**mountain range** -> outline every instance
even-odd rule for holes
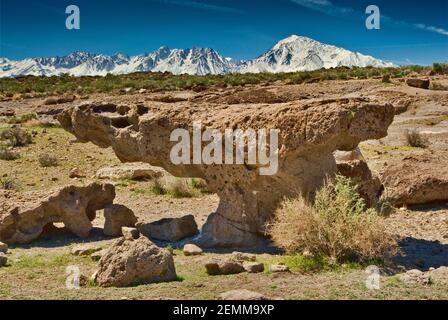
[[[257,58],[245,61],[240,61],[224,57],[211,48],[172,49],[164,46],[153,52],[134,56],[119,53],[111,56],[107,55],[82,52],[76,52],[62,57],[32,58],[16,61],[5,58],[0,58],[0,77],[14,77],[27,75],[44,76],[51,76],[67,73],[74,76],[88,76],[112,74],[123,74],[148,71],[159,72],[170,72],[174,74],[192,74],[197,75],[239,73],[253,73],[268,72],[272,73],[304,71],[344,66],[349,67],[394,67],[394,64],[377,59],[373,57],[334,46],[322,43],[307,37],[293,35],[280,41],[272,48]]]

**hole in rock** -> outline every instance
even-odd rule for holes
[[[132,125],[127,117],[118,117],[114,118],[111,118],[111,123],[113,127],[118,128],[125,128]]]

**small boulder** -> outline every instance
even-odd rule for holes
[[[254,262],[256,259],[256,255],[247,253],[240,252],[234,251],[232,254],[232,260],[239,261],[247,261]]]
[[[8,245],[2,242],[0,242],[0,253],[4,253],[6,254],[8,250],[9,246],[8,248]]]
[[[110,166],[100,168],[96,173],[96,177],[102,179],[120,179],[143,180],[151,180],[156,179],[161,177],[166,173],[160,168],[151,166],[151,165],[143,163],[126,163],[118,165]]]
[[[279,264],[275,265],[271,265],[270,267],[270,271],[273,273],[277,273],[288,272],[290,271],[288,266]]]
[[[183,252],[185,256],[201,255],[203,252],[201,248],[194,244],[186,244],[183,249]]]
[[[6,255],[7,254],[1,253],[0,254],[0,267],[2,267],[6,265],[8,259]]]
[[[134,227],[137,222],[137,218],[135,216],[133,211],[127,207],[123,205],[115,204],[111,204],[104,209],[105,222],[103,231],[105,235],[112,236],[122,236],[122,227]]]
[[[188,215],[178,218],[167,218],[163,219],[150,223],[141,224],[137,226],[141,234],[149,238],[165,241],[178,241],[191,236],[195,235],[198,231],[198,227],[196,223],[193,215]]]
[[[249,273],[259,273],[264,271],[264,265],[263,263],[253,262],[244,262],[243,264],[243,268]]]
[[[122,227],[121,230],[121,232],[123,236],[126,240],[135,240],[139,238],[140,237],[140,233],[138,230],[138,229],[131,227]]]
[[[79,168],[72,168],[69,173],[69,177],[73,179],[76,178],[85,178],[86,176],[86,174],[82,172]]]
[[[228,260],[224,261],[216,259],[213,259],[208,262],[205,265],[206,270],[209,275],[221,275],[236,274],[244,272],[245,270],[242,264],[238,262]]]
[[[406,84],[409,86],[424,89],[429,89],[430,84],[430,80],[428,79],[410,78],[406,80]]]
[[[94,245],[92,244],[81,244],[83,245],[78,245],[72,248],[71,253],[72,254],[78,256],[87,256],[99,251],[103,249],[102,248]]]
[[[96,283],[104,287],[124,287],[139,284],[146,284],[160,282],[173,281],[177,278],[173,257],[167,250],[160,248],[153,243],[146,237],[142,237],[131,241],[124,238],[116,240],[99,262],[99,269],[96,277]]]
[[[222,300],[269,300],[269,299],[260,293],[244,289],[240,289],[238,290],[233,290],[223,293],[218,297]]]

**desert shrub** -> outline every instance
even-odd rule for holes
[[[41,167],[54,167],[58,165],[58,161],[57,157],[45,153],[38,155],[38,161]]]
[[[151,183],[150,188],[151,193],[155,194],[156,195],[163,195],[167,193],[167,192],[163,183],[161,179],[157,178],[158,179],[154,179]]]
[[[448,72],[448,63],[434,63],[433,66],[433,70],[438,74],[447,74]]]
[[[7,129],[3,130],[0,134],[0,139],[8,141],[10,146],[14,147],[18,147],[27,145],[31,143],[32,143],[32,138],[31,134],[24,130],[19,127],[14,127]]]
[[[192,187],[193,188],[203,193],[207,193],[209,192],[207,184],[205,180],[203,179],[196,178],[192,178],[190,182],[190,183]]]
[[[34,113],[27,113],[20,116],[14,116],[9,119],[8,118],[8,123],[13,124],[22,124],[27,122],[31,120],[35,120],[37,119],[37,115]]]
[[[366,261],[374,259],[386,259],[397,253],[398,246],[395,237],[387,233],[379,215],[374,209],[367,209],[363,200],[357,191],[357,186],[348,178],[338,175],[333,183],[328,183],[317,192],[314,204],[307,203],[302,197],[284,200],[276,212],[273,220],[268,228],[270,234],[275,244],[289,253],[300,253],[304,251],[308,251],[317,257],[326,257],[338,262],[347,261]]]
[[[0,145],[0,160],[3,160],[10,161],[18,159],[20,157],[19,153],[15,152],[5,145]]]
[[[390,74],[384,74],[382,77],[382,83],[388,83],[392,82],[390,80]]]
[[[2,177],[0,177],[0,188],[6,190],[16,190],[18,187],[15,176],[11,175],[13,174],[9,174]]]
[[[429,144],[429,143],[428,139],[422,136],[417,130],[413,129],[414,130],[406,130],[405,133],[405,137],[408,145],[412,147],[421,148],[427,148]]]
[[[433,90],[448,91],[448,86],[437,82],[431,82],[430,89]]]
[[[189,198],[198,195],[198,191],[192,187],[192,186],[188,179],[174,178],[169,178],[165,180],[165,188],[167,192],[169,195],[175,198]]]

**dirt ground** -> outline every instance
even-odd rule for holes
[[[289,256],[257,251],[257,260],[266,264],[264,273],[217,276],[208,276],[203,265],[208,258],[225,256],[230,252],[215,250],[196,257],[185,257],[181,250],[175,249],[175,263],[179,281],[126,288],[100,288],[90,284],[78,290],[66,290],[66,266],[76,265],[88,277],[95,271],[97,262],[88,257],[79,257],[69,254],[75,244],[87,242],[106,248],[114,239],[103,236],[101,229],[103,218],[100,213],[95,221],[96,227],[88,239],[80,239],[63,231],[42,238],[28,245],[11,246],[7,266],[0,269],[0,299],[215,299],[225,291],[242,288],[259,292],[269,297],[285,299],[448,299],[448,272],[429,285],[411,284],[401,281],[396,274],[411,269],[428,270],[448,265],[448,203],[398,209],[386,219],[389,231],[402,237],[400,254],[390,263],[382,267],[380,290],[370,290],[364,285],[368,275],[363,266],[354,264],[316,270]],[[381,101],[405,106],[406,111],[396,116],[386,138],[361,143],[361,149],[371,168],[377,172],[407,156],[429,151],[436,155],[441,151],[448,151],[448,91],[435,91],[412,88],[397,79],[388,85],[374,78],[370,80],[328,81],[318,83],[295,85],[276,84],[268,86],[247,86],[243,88],[211,90],[199,93],[188,91],[177,92],[115,95],[97,94],[84,101],[108,101],[119,103],[162,101],[170,103],[187,99],[196,103],[274,103],[297,100],[354,96],[374,97]],[[34,136],[34,143],[17,149],[22,156],[14,161],[0,160],[0,177],[12,176],[21,191],[42,190],[75,183],[82,184],[95,179],[94,174],[100,167],[119,163],[112,150],[99,148],[90,143],[86,144],[77,143],[73,136],[58,127],[44,128],[33,120],[24,125]],[[123,204],[132,209],[140,221],[150,222],[165,217],[193,214],[201,226],[209,214],[215,210],[219,202],[217,195],[205,194],[191,198],[175,198],[165,195],[155,195],[148,192],[149,183],[144,181],[116,180],[117,196],[115,203]],[[41,98],[0,102],[0,110],[13,109],[19,114],[47,109]],[[428,150],[407,146],[404,133],[408,129],[416,129],[429,140]],[[45,168],[39,166],[38,157],[42,154],[52,154],[58,159],[58,166]],[[292,273],[269,273],[269,264],[283,262],[290,266]],[[77,168],[86,173],[87,179],[71,179],[68,172],[73,168]],[[448,78],[438,77],[433,80],[446,85]],[[4,118],[0,122],[0,129],[7,126]],[[58,107],[69,107],[69,103]],[[82,103],[78,99],[73,104]]]

